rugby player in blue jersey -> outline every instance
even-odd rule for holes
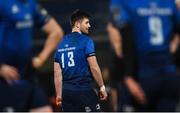
[[[89,32],[90,24],[89,20],[90,16],[86,13],[82,11],[78,10],[71,15],[71,22],[72,32],[64,37],[57,50],[55,54],[54,71],[54,77],[57,97],[56,100],[58,105],[60,105],[62,101],[62,107],[63,111],[101,111],[101,110],[98,97],[91,87],[91,83],[93,79],[94,78],[100,88],[100,100],[106,100],[107,96],[106,90],[103,81],[100,69],[97,62],[95,54],[95,50],[93,40],[88,36],[83,34],[88,34]]]
[[[32,67],[33,68],[38,68],[42,66],[47,59],[51,53],[56,47],[60,40],[63,34],[62,30],[61,28],[53,18],[48,14],[46,10],[40,7],[38,3],[34,0],[1,0],[0,3],[0,75],[2,79],[0,82],[5,81],[13,87],[17,87],[14,84],[22,81],[18,81],[16,80],[22,79],[26,81],[27,78],[31,78],[32,77],[27,77]],[[48,36],[43,49],[39,54],[37,57],[33,58],[32,51],[32,46],[33,28],[36,27],[42,28],[43,31],[47,33]],[[47,110],[51,110],[47,102],[46,104],[44,100],[45,99],[41,92],[41,90],[36,87],[34,91],[33,91],[36,95],[36,104],[32,107],[34,108],[45,107],[44,111]],[[10,106],[16,110],[15,104],[16,104],[20,103],[25,98],[22,98],[22,100],[18,100],[14,105]],[[9,104],[8,103],[12,103],[16,100],[10,99],[7,98],[7,106]],[[33,87],[34,83],[30,83]],[[23,91],[21,92],[15,92],[18,93],[23,93]],[[19,107],[18,111],[21,110]],[[22,109],[24,111],[23,106]],[[29,84],[29,80],[28,83],[26,84]]]
[[[180,12],[176,6],[175,0],[143,0],[139,1],[135,0],[122,0],[120,7],[120,13],[119,20],[114,20],[113,24],[121,29],[122,40],[123,44],[123,54],[125,59],[126,69],[126,76],[124,77],[124,81],[126,85],[130,92],[134,97],[139,104],[138,107],[138,111],[175,111],[176,106],[178,102],[179,94],[179,83],[180,78],[176,73],[176,68],[172,56],[170,52],[170,40],[174,33],[179,33],[180,17]],[[136,81],[131,75],[135,75],[133,70],[134,64],[137,64],[137,72]],[[131,29],[131,32],[127,32],[127,29]],[[127,99],[123,100],[127,103]],[[127,36],[131,34],[131,36]]]

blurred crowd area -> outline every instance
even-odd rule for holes
[[[97,58],[102,71],[103,77],[105,81],[106,86],[109,93],[111,88],[109,84],[110,82],[110,68],[113,62],[112,49],[110,42],[108,38],[107,30],[107,26],[109,17],[109,0],[39,0],[39,2],[57,21],[62,27],[65,33],[66,34],[70,32],[71,32],[71,28],[69,24],[69,17],[72,12],[77,9],[83,10],[91,14],[91,30],[90,34],[93,38],[95,42],[96,52]],[[42,86],[45,92],[48,96],[51,103],[54,109],[54,111],[60,111],[58,110],[60,109],[55,106],[55,94],[53,72],[53,54],[49,59],[45,66],[43,66],[39,71],[38,69],[38,74],[37,78],[40,83]],[[34,53],[37,53],[42,49],[44,41],[45,34],[44,34],[39,30],[35,30],[34,43]],[[113,95],[109,95],[108,101],[106,103],[102,103],[105,112],[106,111],[115,111],[113,110],[114,104],[113,106],[112,101]],[[180,60],[178,56],[180,56],[180,49],[178,45],[177,50],[174,54],[175,62],[179,69],[180,67]]]

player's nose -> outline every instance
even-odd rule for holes
[[[88,24],[88,28],[92,27],[90,26],[92,25]]]

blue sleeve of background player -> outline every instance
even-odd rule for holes
[[[118,20],[120,12],[119,14],[120,9],[119,11],[120,5],[120,1],[118,0],[111,0],[110,3],[109,7],[110,15],[110,16],[109,20],[112,24],[113,22]]]
[[[115,14],[112,15],[112,20],[111,21],[114,26],[121,28],[128,24],[129,24],[130,20],[131,19],[129,14],[128,13],[127,9],[126,8],[123,4],[124,3],[119,3],[119,8],[115,9],[118,10]],[[117,13],[118,12],[118,15]]]
[[[86,44],[85,51],[86,56],[88,57],[93,56],[95,56],[95,52],[94,43],[92,39],[89,39]]]
[[[173,14],[173,20],[175,29],[174,27],[174,29],[176,33],[180,34],[180,7],[177,6],[179,5],[175,3],[175,2],[174,0]]]
[[[112,12],[117,9],[119,8],[120,2],[122,0],[111,0],[110,3],[110,12]]]
[[[174,9],[174,17],[176,24],[180,24],[180,8],[178,8],[175,4]]]
[[[33,11],[34,17],[35,25],[39,27],[43,27],[49,20],[51,17],[46,10],[47,9],[45,9],[38,4],[39,3],[33,2]]]

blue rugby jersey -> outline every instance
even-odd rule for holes
[[[175,26],[176,25],[180,23],[180,11],[176,8],[175,1],[173,0],[143,0],[139,1],[135,0],[122,0],[120,6],[120,15],[119,20],[115,23],[118,24],[120,28],[127,24],[131,25],[134,34],[133,37],[134,40],[137,48],[138,53],[141,55],[152,52],[163,51],[169,52],[169,46],[170,40],[173,30]]]
[[[110,0],[110,10],[111,12],[115,10],[116,9],[118,9],[121,3],[121,0]]]
[[[139,0],[141,1],[133,0],[122,0],[120,5],[119,3],[119,16],[118,20],[114,20],[116,25],[117,25],[121,28],[127,25],[130,25],[132,29],[133,33],[132,38],[135,44],[135,48],[137,52],[138,64],[140,68],[140,69],[147,68],[158,68],[158,70],[168,72],[175,72],[176,69],[172,59],[173,59],[169,51],[170,41],[171,38],[175,28],[178,25],[180,25],[180,10],[176,7],[175,0]],[[125,38],[127,37],[122,37]],[[143,74],[146,75],[148,74]]]
[[[23,71],[26,70],[25,68],[28,63],[31,62],[32,52],[32,45],[33,27],[35,26],[42,27],[48,21],[50,17],[45,10],[38,5],[35,0],[0,0],[0,63],[3,63],[11,65],[17,68],[21,74],[22,75],[23,75]]]
[[[119,20],[120,16],[120,9],[121,1],[123,0],[110,0],[109,11],[110,9],[110,16],[109,21],[112,23],[114,23],[115,20],[117,22]]]
[[[72,32],[64,37],[57,50],[55,54],[55,62],[58,62],[60,65],[62,70],[63,80],[63,89],[78,90],[83,90],[88,89],[90,88],[90,84],[92,80],[92,76],[90,71],[87,59],[87,57],[94,56],[95,54],[94,44],[92,39],[89,37],[85,35],[81,34],[77,32]]]

